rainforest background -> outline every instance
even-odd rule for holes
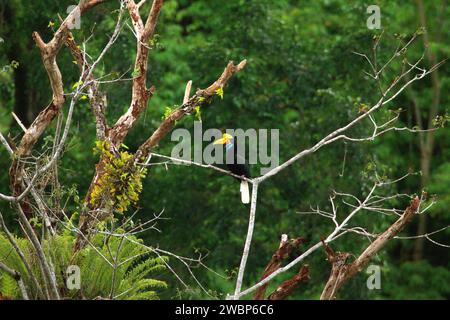
[[[187,79],[193,79],[194,88],[203,87],[216,78],[228,60],[248,59],[248,65],[226,87],[223,100],[217,99],[201,113],[203,128],[274,128],[280,130],[280,161],[284,161],[356,116],[360,103],[371,104],[377,100],[378,89],[362,71],[369,68],[365,60],[355,55],[353,51],[370,53],[374,35],[379,35],[382,30],[369,30],[366,25],[368,5],[379,4],[384,38],[380,46],[379,60],[385,59],[394,51],[399,37],[410,35],[423,25],[421,10],[426,19],[429,49],[438,61],[448,58],[450,51],[450,7],[446,1],[423,1],[423,8],[415,1],[350,1],[250,0],[206,1],[166,0],[158,24],[156,42],[150,56],[149,80],[158,90],[139,122],[124,142],[132,152],[159,124],[166,110],[181,103]],[[256,230],[247,268],[246,285],[257,281],[278,244],[282,233],[316,242],[330,231],[330,222],[317,216],[298,214],[312,206],[329,207],[328,196],[332,190],[363,195],[374,172],[391,177],[399,177],[410,171],[423,171],[418,135],[405,132],[392,132],[371,143],[356,144],[337,142],[283,171],[260,188]],[[145,179],[138,217],[143,219],[163,210],[165,219],[157,225],[161,232],[151,230],[140,236],[146,243],[185,256],[195,256],[199,252],[208,255],[203,262],[225,278],[200,268],[193,271],[212,296],[223,298],[225,293],[232,292],[247,229],[248,207],[240,203],[238,183],[230,177],[192,166],[155,166]],[[58,23],[57,13],[65,15],[65,10],[73,1],[36,1],[0,0],[0,112],[0,131],[13,137],[19,135],[20,129],[10,114],[13,110],[27,127],[52,97],[40,54],[31,37],[35,30],[48,40],[52,36],[51,22]],[[422,248],[413,240],[393,240],[373,262],[383,270],[381,290],[367,290],[364,272],[353,279],[340,293],[339,299],[450,299],[450,249],[425,241]],[[393,187],[392,193],[421,193],[422,187],[439,202],[428,213],[426,232],[450,225],[450,133],[445,124],[435,135],[435,142],[429,154],[429,173],[412,176]],[[97,157],[92,151],[95,144],[95,124],[87,101],[80,101],[76,108],[69,144],[60,163],[61,184],[83,197],[92,178]],[[436,94],[440,94],[437,112],[445,118],[449,108],[450,65],[446,62],[438,71],[439,93],[430,77],[416,83],[384,111],[402,109],[400,120],[403,125],[415,126],[414,102],[419,104],[425,124]],[[115,26],[115,1],[98,7],[82,17],[82,28],[73,32],[78,40],[93,34],[86,49],[97,55]],[[105,57],[100,68],[101,72],[121,74],[132,66],[135,54],[135,40],[129,28],[125,27],[115,46]],[[311,280],[297,289],[290,299],[314,299],[319,297],[330,268],[323,251],[319,251],[305,261],[311,266]],[[161,270],[152,277],[166,281],[168,287],[159,291],[160,299],[210,298],[191,281],[189,289],[183,288],[169,270]],[[108,120],[117,119],[128,107],[130,99],[130,82],[104,84],[108,95]],[[78,81],[79,71],[68,50],[63,49],[57,59],[67,87]],[[358,253],[369,244],[363,237],[343,237],[332,245],[338,250]],[[362,224],[369,224],[374,232],[384,230],[392,221],[392,217],[368,214],[359,217]],[[4,148],[0,146],[0,192],[9,193],[8,159]],[[6,202],[0,202],[0,208],[12,230],[20,235],[13,209]],[[420,37],[408,52],[413,57],[421,56],[425,43]],[[167,137],[156,151],[169,156],[174,143]],[[450,244],[450,229],[432,237],[441,243]],[[371,133],[370,123],[364,123],[352,132],[359,134]],[[191,277],[180,263],[174,260],[173,266],[185,279]],[[178,123],[177,127],[193,128],[193,115]],[[407,235],[417,235],[418,223],[417,219],[403,233]],[[77,211],[77,202],[70,202],[69,211]],[[280,278],[285,279],[293,275],[288,272]],[[46,143],[46,133],[39,145]],[[251,169],[257,175],[258,166]]]

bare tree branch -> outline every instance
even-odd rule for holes
[[[399,233],[418,211],[420,204],[420,199],[417,197],[412,200],[410,205],[405,210],[402,216],[384,232],[376,238],[353,263],[349,264],[346,263],[351,254],[347,253],[339,253],[335,254],[331,248],[326,244],[324,242],[327,252],[329,261],[332,265],[332,271],[329,279],[323,290],[321,297],[321,301],[335,298],[336,293],[347,281],[364,268],[372,257],[378,252],[392,239]]]
[[[0,263],[0,269],[7,273],[8,274],[17,281],[18,284],[21,291],[22,296],[24,300],[29,300],[29,296],[27,292],[27,290],[24,283],[23,282],[21,274],[17,271],[10,268],[1,262]]]
[[[300,238],[288,240],[287,235],[282,235],[279,248],[273,255],[271,259],[266,267],[260,280],[260,281],[264,279],[274,272],[279,269],[283,260],[287,259],[294,249],[296,249],[303,243],[304,239]],[[256,300],[260,300],[264,299],[266,289],[268,284],[265,284],[256,290],[253,299]],[[287,293],[287,287],[292,288],[291,285],[283,287],[283,285],[278,289],[283,292]],[[284,289],[279,289],[282,287]]]
[[[273,293],[269,295],[268,300],[282,300],[289,296],[298,285],[302,282],[308,281],[310,277],[309,274],[309,266],[305,265],[300,268],[299,272],[290,279],[286,281],[276,289]]]
[[[321,148],[338,140],[343,139],[349,140],[344,132],[348,130],[366,118],[371,119],[373,113],[396,98],[400,94],[410,85],[414,82],[423,78],[435,70],[440,64],[435,65],[428,70],[417,67],[423,59],[423,54],[416,62],[412,64],[398,76],[393,79],[388,87],[384,91],[381,87],[379,74],[397,57],[400,56],[399,52],[404,52],[408,47],[416,38],[416,33],[401,49],[397,49],[392,58],[385,63],[380,71],[377,71],[375,66],[366,55],[362,55],[368,60],[374,71],[374,78],[380,84],[381,96],[377,103],[344,126],[335,130],[323,138],[313,146],[298,153],[288,160],[261,176],[253,179],[254,190],[260,183],[273,176],[302,158],[312,154]],[[298,263],[321,246],[320,242],[311,247],[303,254],[283,268],[281,268],[269,276],[250,288],[241,292],[242,283],[250,247],[252,240],[256,210],[256,203],[250,207],[250,215],[247,236],[245,241],[243,253],[238,273],[234,295],[228,296],[229,299],[236,299],[255,290],[264,285],[277,275],[288,270],[293,266]],[[364,202],[349,215],[340,225],[336,223],[336,229],[326,238],[327,243],[340,236],[339,232],[343,229],[346,223],[359,211],[367,204]],[[401,80],[416,70],[420,71],[403,85],[398,86]],[[374,123],[375,127],[374,136],[377,135],[378,124]],[[376,184],[369,194],[369,198],[377,186]],[[257,197],[257,191],[256,194],[252,194],[252,199]],[[381,126],[388,126],[390,121]],[[389,129],[385,132],[396,129]]]
[[[176,121],[191,113],[197,105],[202,104],[202,101],[215,95],[217,90],[224,87],[230,78],[236,73],[243,69],[246,64],[246,60],[242,60],[238,65],[234,65],[233,61],[230,61],[219,78],[207,88],[203,90],[200,90],[184,104],[169,115],[159,126],[145,143],[141,145],[136,153],[135,158],[136,159],[146,158],[149,154],[151,150],[173,127]]]
[[[20,162],[20,158],[29,155],[34,145],[57,114],[59,114],[65,101],[62,76],[56,61],[56,58],[62,46],[69,31],[69,25],[89,9],[104,1],[94,0],[80,0],[78,5],[73,9],[59,27],[50,41],[46,44],[37,32],[33,32],[33,39],[40,50],[44,66],[48,75],[53,95],[52,101],[37,117],[26,131],[21,140],[17,148],[10,170],[11,188],[13,192],[13,197],[4,196],[0,194],[0,198],[6,199],[9,201],[21,201],[14,197],[22,198],[25,196],[22,187],[23,183],[22,178],[22,172],[23,166]],[[24,209],[27,216],[31,215],[29,206],[25,204]]]
[[[56,281],[56,277],[53,269],[50,265],[45,255],[41,245],[32,227],[24,213],[20,205],[17,205],[18,212],[19,218],[24,229],[25,234],[28,236],[34,248],[37,255],[40,266],[42,270],[44,280],[48,288],[50,295],[50,299],[55,299],[59,300],[60,296],[57,285]]]
[[[135,63],[134,65],[132,93],[132,100],[128,111],[119,118],[116,123],[109,132],[109,137],[111,141],[115,146],[119,146],[127,134],[129,130],[142,112],[147,107],[148,101],[155,91],[155,87],[147,88],[148,59],[149,53],[148,41],[153,36],[156,27],[157,19],[163,4],[163,0],[154,0],[147,21],[143,24],[139,11],[139,7],[135,4],[134,0],[127,0],[126,2],[134,27],[137,40],[137,50]]]

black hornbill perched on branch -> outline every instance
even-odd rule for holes
[[[248,166],[245,158],[237,153],[237,146],[235,145],[233,136],[227,133],[224,133],[222,138],[215,141],[214,144],[220,144],[225,146],[226,166],[232,173],[236,175],[245,177],[250,179],[250,174]],[[240,181],[240,185],[241,199],[242,203],[247,204],[250,202],[250,197],[248,181],[236,178]]]

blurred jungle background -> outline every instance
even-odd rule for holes
[[[136,150],[158,125],[167,110],[181,103],[187,80],[193,80],[193,88],[201,88],[215,80],[229,60],[248,60],[247,67],[228,83],[223,100],[217,99],[201,113],[203,128],[280,129],[280,162],[284,161],[358,115],[360,103],[371,105],[379,99],[378,87],[362,72],[369,69],[367,62],[352,52],[371,52],[375,36],[384,33],[379,52],[380,61],[387,59],[401,38],[409,36],[423,26],[427,32],[408,50],[411,57],[419,57],[428,48],[423,64],[427,67],[448,57],[450,52],[450,7],[446,1],[357,1],[249,0],[207,1],[167,0],[162,10],[149,63],[149,83],[157,86],[157,92],[136,126],[132,129],[125,142],[131,152]],[[434,111],[433,124],[443,126],[422,146],[417,133],[391,132],[372,142],[356,143],[336,142],[290,167],[260,187],[255,233],[246,273],[245,285],[255,284],[278,245],[281,234],[305,238],[309,244],[318,241],[333,227],[329,220],[317,216],[298,214],[313,207],[330,208],[329,197],[332,190],[359,195],[366,193],[373,172],[395,179],[409,172],[420,172],[393,186],[393,193],[420,194],[423,188],[436,202],[425,219],[415,219],[402,234],[411,236],[431,232],[450,224],[450,131],[445,127],[449,103],[450,65],[446,62],[435,74],[415,83],[384,111],[401,109],[400,118],[402,126],[417,127],[419,118],[425,129]],[[158,226],[161,232],[150,230],[140,236],[145,243],[184,256],[206,255],[203,262],[222,277],[199,267],[192,270],[211,296],[199,289],[186,268],[174,259],[171,265],[181,277],[188,280],[189,288],[184,287],[169,270],[161,270],[152,276],[165,281],[168,286],[157,293],[163,299],[224,297],[226,293],[232,292],[247,230],[248,208],[240,202],[238,185],[231,177],[193,166],[154,166],[145,179],[137,218],[144,219],[164,210],[163,217]],[[64,15],[72,0],[50,1],[0,0],[0,131],[16,142],[22,131],[12,117],[13,110],[27,128],[51,98],[48,79],[38,50],[31,37],[32,31],[38,31],[44,39],[50,39],[54,25],[58,25],[57,13]],[[352,280],[339,294],[339,299],[450,299],[450,249],[422,238],[406,240],[394,239],[371,263],[381,266],[382,276],[381,290],[367,290],[364,272]],[[59,164],[61,184],[72,197],[68,204],[68,213],[79,210],[76,198],[85,196],[98,158],[92,151],[95,145],[95,123],[87,100],[81,100],[76,107],[68,145]],[[86,50],[95,57],[105,44],[115,25],[117,2],[113,1],[97,7],[82,17],[81,30],[73,30],[76,39],[89,39]],[[120,75],[131,70],[135,55],[135,38],[127,26],[102,62],[99,73]],[[320,250],[305,261],[311,268],[311,280],[294,292],[290,299],[317,299],[331,270],[324,251]],[[131,82],[124,81],[103,84],[108,100],[108,122],[114,122],[129,106]],[[79,71],[67,49],[63,48],[57,59],[68,91],[78,79]],[[359,253],[370,243],[365,237],[344,236],[332,244],[336,250]],[[393,222],[393,217],[372,213],[357,218],[373,232],[382,231]],[[4,148],[0,145],[0,192],[9,194],[9,159]],[[381,30],[368,30],[366,7],[375,3],[381,7]],[[11,230],[20,235],[15,212],[8,203],[0,201],[0,208]],[[168,155],[175,144],[167,136],[155,152]],[[450,244],[450,229],[430,237],[441,244]],[[192,130],[195,117],[191,115],[176,125]],[[371,134],[371,123],[363,123],[354,132],[358,134]],[[50,141],[53,130],[47,130],[38,144],[43,148]],[[293,273],[287,272],[279,280],[290,278]],[[393,204],[405,208],[407,201]],[[259,173],[255,165],[251,172]]]

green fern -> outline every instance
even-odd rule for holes
[[[165,270],[165,263],[167,263],[167,257],[158,258],[152,259],[147,259],[142,262],[138,264],[128,272],[126,276],[120,285],[120,291],[126,295],[126,299],[153,299],[154,295],[150,295],[146,296],[145,293],[150,291],[146,290],[148,289],[163,288],[161,289],[167,288],[167,284],[165,282],[158,280],[145,278],[148,274],[156,271]]]
[[[165,263],[167,263],[167,257],[157,257],[159,258],[150,259],[146,259],[145,261],[138,264],[129,271],[127,275],[127,279],[131,281],[137,281],[145,277],[148,273],[156,271],[164,270],[165,268]]]
[[[149,274],[164,270],[168,259],[164,257],[153,257],[144,246],[138,245],[142,241],[130,235],[129,240],[98,234],[91,240],[93,246],[87,246],[79,251],[73,256],[72,248],[76,237],[68,232],[64,233],[50,237],[42,242],[44,253],[55,269],[57,283],[61,296],[65,298],[76,298],[92,299],[99,296],[107,298],[111,297],[119,299],[158,299],[157,290],[167,288],[166,282],[149,278]],[[29,291],[30,298],[39,299],[38,290],[29,275],[22,261],[5,236],[0,232],[0,260],[12,269],[21,273],[24,282]],[[44,290],[44,282],[38,261],[27,240],[20,238],[15,238],[33,272],[37,278],[40,288]],[[15,280],[0,270],[0,293],[4,296],[14,299],[21,299],[21,293]],[[81,286],[80,290],[69,290],[66,286],[66,271],[69,265],[75,265],[80,268]],[[105,259],[114,265],[114,260],[117,259],[117,266],[114,277],[114,270]]]
[[[19,293],[19,288],[17,283],[15,279],[9,275],[5,274],[2,274],[0,281],[0,296],[3,296],[8,298],[12,298],[16,297]]]
[[[159,300],[159,298],[156,292],[152,291],[145,291],[132,296],[127,299],[130,300]]]

